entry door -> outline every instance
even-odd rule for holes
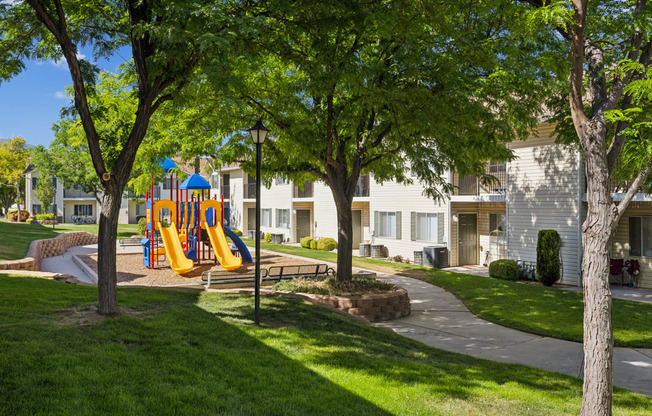
[[[352,210],[353,240],[353,249],[357,249],[362,241],[362,210]]]
[[[255,215],[256,213],[255,208],[247,208],[247,230],[250,231],[255,231],[256,229],[256,225],[255,221],[256,221]]]
[[[477,214],[459,214],[459,224],[458,228],[459,232],[459,265],[477,265]]]
[[[311,227],[310,210],[296,210],[296,226],[297,240],[307,236],[311,236]]]

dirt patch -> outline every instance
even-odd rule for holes
[[[200,266],[197,266],[184,275],[178,275],[169,267],[169,263],[163,259],[152,270],[144,266],[142,254],[118,254],[116,259],[117,281],[119,286],[177,287],[184,286],[199,286],[201,282],[201,274],[205,271],[225,271],[222,267],[215,264],[215,260],[203,260]],[[272,266],[313,264],[320,263],[316,260],[311,262],[288,257],[274,253],[261,253],[261,268],[268,268]],[[97,273],[97,256],[80,255],[79,258],[93,270]],[[231,272],[235,274],[250,274],[254,272],[255,263],[245,263],[238,269]]]
[[[97,312],[98,302],[92,302],[92,303],[71,308],[55,310],[54,314],[57,318],[57,323],[66,326],[72,326],[85,327],[94,325],[103,322],[108,318],[119,316],[131,316],[140,317],[152,312],[135,310],[124,307],[119,307],[119,314],[110,316],[102,315]]]

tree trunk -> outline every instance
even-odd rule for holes
[[[581,416],[611,416],[613,381],[613,337],[612,314],[612,297],[609,285],[609,254],[615,222],[614,206],[610,193],[610,177],[604,150],[597,140],[587,140],[588,148],[585,148],[585,161],[587,168],[587,183],[588,213],[582,229],[582,239],[583,255],[582,264],[584,308],[584,380]]]
[[[98,312],[103,315],[112,315],[120,313],[117,302],[116,250],[117,230],[119,212],[122,196],[122,187],[118,186],[114,183],[109,183],[105,188],[103,193],[99,225],[98,248],[98,283],[99,301]]]
[[[16,193],[17,191],[16,199],[16,203],[18,211],[17,222],[21,222],[21,211],[20,200],[21,196],[20,189],[20,180],[16,180]],[[26,205],[26,200],[25,203]]]
[[[337,255],[337,277],[339,282],[350,281],[352,277],[352,250],[353,238],[352,215],[351,209],[352,205],[353,194],[349,195],[347,188],[347,180],[333,181],[330,187],[333,194],[337,212],[338,224]]]

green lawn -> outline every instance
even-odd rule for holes
[[[469,275],[442,271],[418,266],[354,257],[354,266],[419,278],[441,287],[456,295],[477,316],[504,326],[535,334],[568,340],[581,342],[583,331],[583,301],[581,293]],[[652,304],[613,299],[614,342],[616,346],[639,348],[652,348]],[[324,252],[292,246],[264,243],[260,247],[270,250],[313,258],[323,261],[336,261],[336,253]]]
[[[94,415],[116,414],[341,415],[549,415],[578,414],[581,403],[581,380],[572,377],[516,365],[501,364],[438,350],[389,332],[309,304],[278,298],[262,298],[261,328],[251,325],[253,297],[218,293],[126,288],[119,289],[119,303],[133,314],[84,327],[77,324],[78,317],[71,318],[69,311],[87,306],[97,298],[96,288],[70,285],[42,279],[0,275],[0,414],[15,415],[29,414]],[[652,414],[652,399],[616,388],[614,396],[614,414],[645,415]]]
[[[86,231],[94,234],[98,233],[99,224],[85,225],[62,224],[55,227],[32,224],[20,223],[13,223],[4,221],[0,221],[0,260],[12,260],[24,258],[29,248],[30,243],[34,240],[52,238],[62,232],[75,231]],[[118,238],[128,237],[137,233],[137,225],[121,225],[118,225]]]

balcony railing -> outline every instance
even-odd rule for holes
[[[303,188],[305,189],[301,190],[299,186],[295,186],[294,189],[294,198],[312,198],[314,195],[313,183],[311,182],[305,182]]]
[[[486,185],[480,183],[479,179],[476,175],[460,176],[459,174],[455,174],[453,179],[455,187],[454,195],[470,195],[493,194],[505,194],[506,191],[507,175],[504,164],[491,164],[486,167],[485,172],[495,177],[497,179]]]
[[[612,178],[610,186],[611,193],[627,193],[631,186],[631,181],[615,179]],[[640,186],[636,193],[646,193],[646,189]],[[584,186],[583,190],[585,194],[587,191],[587,180],[585,176],[584,181]]]
[[[64,189],[64,198],[94,198],[96,197],[92,194],[87,193],[81,190],[77,190],[72,188],[70,189]]]
[[[362,175],[358,180],[358,182],[355,190],[354,197],[369,197],[369,176],[367,175]]]
[[[254,182],[249,182],[251,183],[246,183],[244,189],[244,198],[247,199],[255,199],[256,195],[256,183]]]

